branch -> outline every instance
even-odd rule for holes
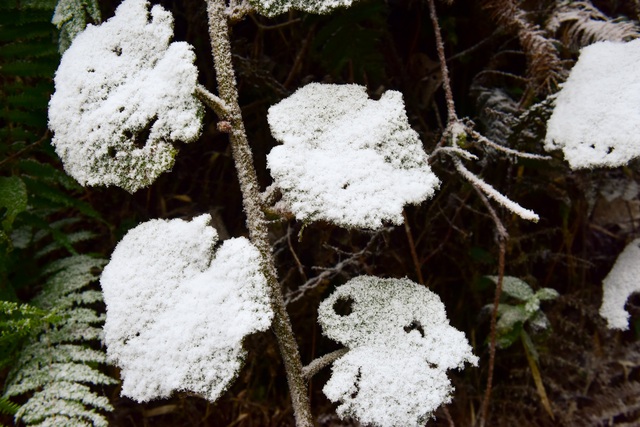
[[[306,380],[308,380],[325,367],[344,355],[349,351],[347,348],[343,348],[330,353],[323,356],[314,360],[308,365],[303,368],[303,375]]]
[[[457,120],[457,116],[455,111],[455,107],[450,81],[446,58],[444,50],[444,46],[439,25],[435,7],[434,0],[428,0],[428,2],[430,13],[430,17],[433,24],[436,41],[436,45],[441,68],[442,78],[442,85],[445,92],[448,116],[447,121],[449,123]]]
[[[490,198],[494,200],[512,212],[524,219],[536,222],[539,220],[539,216],[534,212],[521,206],[508,198],[496,190],[490,185],[474,174],[465,167],[459,159],[455,158],[453,160],[457,171],[475,187],[479,188],[483,192]]]
[[[277,340],[287,376],[293,410],[297,427],[313,427],[313,422],[307,389],[303,375],[298,345],[295,339],[278,279],[267,227],[267,220],[263,211],[256,171],[253,162],[253,155],[247,138],[238,98],[235,74],[232,63],[228,17],[226,9],[226,0],[207,0],[209,32],[219,93],[228,110],[227,123],[234,161],[243,197],[243,206],[247,219],[247,224],[251,241],[262,255],[262,271],[267,279],[274,315],[272,326]]]
[[[507,154],[522,158],[532,159],[539,160],[550,160],[553,158],[551,156],[541,155],[523,152],[506,147],[496,143],[490,140],[482,135],[476,131],[470,130],[469,133],[480,142],[485,144],[499,151],[501,151]]]
[[[229,114],[230,110],[224,101],[220,98],[207,90],[207,88],[202,85],[198,84],[196,87],[196,91],[195,95],[197,96],[199,100],[206,104],[207,106],[213,110],[220,120],[225,120]]]

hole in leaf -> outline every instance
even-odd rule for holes
[[[614,150],[614,147],[610,146],[607,149],[607,154],[611,154]]]
[[[147,124],[143,129],[134,131],[126,130],[123,131],[123,134],[127,140],[131,141],[136,148],[140,149],[144,148],[146,144],[149,139],[150,133],[153,126],[157,122],[157,118],[155,115]]]
[[[94,68],[91,68],[87,69],[87,72],[90,73],[94,73],[95,71],[95,69]]]
[[[115,46],[112,50],[117,56],[121,56],[122,54],[122,48],[119,46]]]
[[[357,396],[359,392],[359,383],[361,379],[361,368],[359,368],[354,381],[355,390],[350,394],[350,399],[355,399]]]
[[[353,311],[353,306],[354,300],[350,297],[341,297],[333,304],[333,309],[335,313],[341,316],[346,316],[350,315]]]
[[[348,183],[346,183],[342,185],[342,189],[345,190],[349,187],[350,184]]]
[[[417,330],[421,335],[423,338],[425,335],[424,330],[420,322],[416,320],[413,320],[409,325],[404,327],[404,332],[409,333],[414,330]]]
[[[114,147],[109,147],[107,151],[108,156],[111,158],[115,158],[117,154],[117,149]]]
[[[122,106],[118,108],[118,112],[122,113],[123,111],[124,113],[125,107]]]

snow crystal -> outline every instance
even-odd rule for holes
[[[341,417],[354,417],[363,423],[384,426],[405,426],[422,424],[441,404],[449,402],[453,388],[446,374],[447,369],[462,368],[465,361],[477,365],[477,358],[472,353],[464,334],[449,325],[444,306],[437,295],[425,288],[407,279],[381,279],[369,276],[360,276],[340,287],[319,306],[319,321],[326,336],[340,342],[349,348],[349,352],[334,363],[331,378],[323,389],[328,398],[335,402],[340,402],[337,411]]]
[[[572,168],[615,167],[623,165],[640,156],[640,77],[637,71],[640,60],[640,40],[635,40],[627,43],[607,42],[599,42],[582,49],[579,60],[573,68],[569,77],[559,93],[553,113],[547,124],[547,133],[544,147],[548,150],[562,149],[567,160]]]
[[[293,9],[309,13],[324,14],[328,13],[339,7],[350,7],[354,0],[249,0],[250,3],[260,14],[271,17],[284,13],[291,9]]]
[[[298,219],[305,221],[326,220],[345,227],[378,228],[386,221],[401,225],[403,220],[402,211],[405,204],[417,204],[432,196],[440,182],[432,172],[417,134],[409,125],[401,93],[387,90],[378,101],[369,99],[364,87],[356,85],[340,85],[312,83],[298,90],[292,95],[269,109],[268,118],[273,136],[284,144],[274,148],[268,156],[268,166],[276,184],[283,194],[283,201]]]
[[[609,328],[626,330],[628,327],[629,314],[624,308],[628,297],[635,292],[640,292],[640,239],[636,239],[628,244],[618,257],[612,269],[605,278],[603,282],[603,301],[600,310],[600,315],[608,321]]]
[[[172,167],[176,151],[170,142],[178,140],[188,142],[197,139],[201,126],[202,106],[193,95],[197,84],[197,70],[193,63],[195,57],[189,45],[183,42],[170,43],[173,33],[173,17],[160,6],[153,6],[149,17],[148,2],[141,0],[125,0],[117,9],[114,17],[99,26],[90,25],[78,35],[63,56],[55,78],[55,92],[49,104],[49,125],[54,133],[52,142],[64,163],[66,171],[83,185],[117,185],[131,192],[151,184],[159,174]]]
[[[108,359],[122,367],[123,394],[140,401],[169,396],[174,390],[187,390],[200,394],[213,402],[226,389],[239,370],[245,354],[241,344],[244,336],[269,328],[272,316],[265,279],[260,269],[260,253],[246,238],[228,239],[213,253],[218,233],[209,225],[210,215],[203,215],[188,222],[178,219],[168,221],[154,220],[142,224],[129,232],[118,245],[103,273],[101,280],[107,311],[105,338]]]

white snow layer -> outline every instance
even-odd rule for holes
[[[167,397],[174,391],[185,390],[195,392],[213,401],[226,389],[239,370],[245,353],[242,347],[243,337],[253,332],[267,330],[273,316],[266,288],[266,280],[260,269],[260,253],[246,238],[227,239],[214,253],[217,231],[208,225],[210,215],[202,215],[188,222],[179,219],[148,221],[129,231],[116,248],[101,277],[101,283],[107,308],[107,317],[104,328],[108,359],[121,367],[123,382],[122,394],[139,401]]]
[[[359,276],[340,287],[319,306],[319,321],[326,336],[340,342],[349,348],[349,352],[333,364],[332,376],[323,389],[326,396],[334,402],[340,402],[336,412],[342,417],[355,417],[362,423],[383,426],[399,426],[422,425],[441,404],[449,402],[453,388],[446,374],[447,370],[462,367],[466,361],[476,366],[477,360],[463,333],[449,325],[444,306],[437,295],[426,288],[407,279],[382,279],[370,276]]]
[[[342,226],[375,229],[387,222],[398,224],[403,222],[402,210],[406,203],[418,204],[432,196],[440,182],[428,166],[428,159],[417,134],[409,125],[401,93],[396,91],[386,91],[378,101],[369,99],[364,87],[356,85],[342,85],[311,83],[269,109],[268,118],[273,136],[284,144],[274,148],[267,157],[268,165],[276,185],[283,192],[283,201],[300,221],[326,220]]]
[[[640,292],[640,239],[636,239],[629,243],[618,257],[612,269],[608,274],[603,281],[603,301],[600,310],[600,315],[608,321],[609,328],[626,330],[628,327],[629,314],[624,308],[627,300],[630,295],[636,292]]]
[[[572,168],[615,167],[623,165],[631,160],[640,156],[640,75],[637,70],[640,65],[640,40],[635,40],[627,43],[611,42],[599,42],[582,49],[579,59],[558,95],[553,113],[547,124],[547,133],[544,147],[548,150],[562,149],[565,157]]]
[[[173,17],[158,4],[148,11],[148,2],[141,0],[125,0],[117,9],[114,17],[99,26],[90,25],[78,35],[63,56],[55,77],[55,92],[49,104],[49,126],[54,133],[52,142],[63,161],[66,171],[83,185],[117,185],[131,192],[151,184],[159,174],[173,166],[176,150],[170,142],[195,140],[199,135],[201,127],[202,106],[193,95],[197,84],[197,70],[193,63],[195,56],[190,46],[184,42],[169,43],[173,33]]]
[[[328,13],[339,7],[350,7],[354,0],[248,0],[257,11],[263,15],[271,17],[281,14],[293,9],[309,13],[324,14]]]

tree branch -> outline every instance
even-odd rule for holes
[[[219,120],[225,120],[229,114],[229,109],[223,100],[217,96],[210,92],[202,85],[198,84],[196,87],[196,91],[195,95],[204,103],[215,112]]]
[[[268,236],[267,220],[263,211],[256,172],[254,166],[252,153],[248,142],[240,109],[231,53],[228,18],[225,0],[207,0],[207,9],[210,35],[219,94],[228,109],[227,119],[230,127],[230,140],[243,198],[243,205],[246,216],[250,239],[262,255],[262,269],[270,289],[271,302],[274,312],[273,329],[277,339],[286,372],[297,427],[309,427],[313,426],[309,400],[303,375],[298,346],[294,336],[277,275],[271,247]]]

